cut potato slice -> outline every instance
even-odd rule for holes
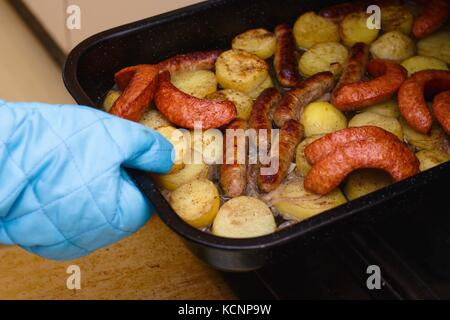
[[[450,161],[450,156],[446,153],[442,151],[434,149],[435,150],[423,150],[416,153],[416,157],[417,157],[420,163],[420,171],[425,171],[446,162]]]
[[[237,119],[247,120],[250,116],[253,104],[253,99],[248,96],[242,92],[230,89],[224,89],[226,90],[221,90],[207,96],[208,99],[221,100],[227,100],[232,102],[235,104],[237,111]]]
[[[268,59],[274,54],[276,45],[276,38],[274,34],[262,28],[258,28],[249,30],[235,37],[232,41],[232,48],[245,51],[256,55],[262,59]]]
[[[367,26],[367,21],[370,16],[365,13],[351,13],[344,18],[340,25],[339,32],[344,44],[349,47],[351,47],[358,42],[362,42],[368,45],[370,44],[378,37],[379,31],[378,29],[369,29]]]
[[[403,129],[405,139],[407,143],[413,146],[419,150],[429,150],[436,149],[442,144],[445,134],[441,128],[437,125],[433,125],[431,132],[427,135],[418,132],[410,127],[403,118],[399,119]]]
[[[171,122],[162,114],[157,110],[156,109],[152,109],[145,112],[140,121],[140,123],[147,127],[155,130],[160,128],[163,127],[167,127],[172,126]]]
[[[103,103],[103,107],[104,111],[109,112],[117,99],[120,97],[121,93],[120,91],[114,90],[109,90],[105,98]]]
[[[371,112],[365,111],[354,116],[349,122],[349,127],[374,126],[379,127],[397,136],[402,141],[404,137],[402,126],[398,120],[392,117],[382,115]]]
[[[447,64],[443,61],[433,57],[419,56],[415,56],[405,60],[401,64],[408,72],[408,77],[415,73],[419,71],[426,70],[449,70]]]
[[[304,128],[305,136],[308,137],[320,134],[325,134],[334,132],[347,127],[347,120],[345,116],[341,111],[336,108],[331,104],[327,102],[315,102],[306,106],[300,121]]]
[[[324,196],[317,195],[309,192],[304,189],[303,179],[299,178],[288,183],[277,197],[271,201],[273,205],[285,219],[291,220],[302,221],[320,213],[346,203],[347,200],[341,191],[337,189]]]
[[[382,59],[389,60],[395,62],[400,62],[415,55],[416,49],[415,45],[412,39],[406,35],[399,31],[391,31],[380,36],[377,40],[372,43],[370,47],[370,51],[373,57],[377,59]]]
[[[190,156],[190,147],[191,145],[189,131],[178,129],[174,127],[170,126],[160,127],[156,131],[166,138],[170,142],[171,142],[174,148],[174,157],[173,161],[174,165],[172,169],[171,173],[175,173],[183,168],[186,161],[186,157]]]
[[[386,116],[394,118],[399,118],[400,114],[399,108],[396,99],[392,99],[385,102],[374,105],[371,106],[364,109],[364,112],[370,112],[378,114],[384,116]]]
[[[232,238],[250,238],[266,235],[276,231],[276,225],[274,217],[269,207],[263,202],[255,198],[245,196],[241,196],[232,199],[225,203],[220,209],[214,221],[212,229],[213,234],[223,237]]]
[[[348,58],[348,51],[346,47],[336,42],[327,42],[325,43],[321,43],[314,46],[302,55],[299,61],[299,72],[303,75],[308,77],[320,72],[330,71],[336,74],[340,74]]]
[[[217,82],[215,74],[213,72],[206,70],[198,70],[194,71],[190,71],[177,73],[172,74],[171,81],[174,86],[185,93],[198,98],[203,98],[217,91]]]
[[[304,153],[305,148],[310,144],[320,138],[324,136],[325,135],[315,135],[310,137],[309,137],[304,140],[297,146],[296,153],[296,167],[297,172],[301,174],[302,176],[306,176],[311,168],[310,164],[307,160]]]
[[[441,60],[450,65],[450,30],[446,30],[444,31],[436,32],[422,39],[417,43],[418,55],[423,56],[428,56],[436,58]]]
[[[269,75],[268,71],[269,69],[268,65],[266,62],[255,55],[241,50],[235,50],[233,49],[222,53],[216,61],[216,76],[219,83],[224,89],[232,89],[240,91],[246,94],[250,93],[261,85],[266,80]]]
[[[265,89],[274,87],[274,84],[271,77],[269,75],[260,85],[248,94],[248,95],[250,98],[255,100]]]
[[[307,12],[300,16],[295,23],[293,29],[293,33],[298,47],[304,49],[308,49],[319,43],[328,42],[340,42],[339,29],[336,24],[329,20],[320,16],[313,12]]]
[[[200,179],[198,180],[194,180],[181,186],[171,193],[170,198],[170,203],[175,212],[187,223],[196,228],[204,228],[210,225],[213,221],[220,207],[220,199],[217,187],[210,181],[206,179]]]
[[[414,21],[414,17],[412,13],[404,6],[387,6],[381,8],[381,27],[383,31],[388,32],[393,31],[397,31],[401,32],[406,35],[410,35]]]
[[[203,178],[207,178],[209,173],[209,168],[207,164],[201,163],[193,163],[189,164],[185,164],[184,168],[177,172],[163,175],[153,174],[152,175],[157,185],[167,190],[172,191],[176,189],[182,185],[190,182],[194,180]]]
[[[374,169],[362,169],[353,172],[349,175],[345,184],[344,189],[345,194],[349,200],[353,200],[383,188],[391,184],[392,184],[392,179],[389,174],[383,171]]]

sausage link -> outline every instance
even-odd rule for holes
[[[225,138],[225,150],[228,150],[228,147],[233,148],[233,162],[231,159],[227,159],[227,152],[224,152],[224,163],[220,165],[220,184],[225,196],[230,197],[237,197],[243,194],[245,191],[247,183],[247,171],[246,164],[238,163],[238,159],[237,155],[238,149],[237,140],[233,141],[233,146],[227,146]],[[241,129],[243,130],[247,130],[247,122],[239,119],[232,122],[226,129],[237,130]]]
[[[446,91],[441,93],[434,98],[433,105],[433,112],[437,120],[441,125],[444,131],[449,135],[450,135],[450,91]]]
[[[305,106],[321,97],[326,93],[331,91],[335,84],[335,78],[331,72],[323,72],[314,75],[302,82],[294,89],[288,92],[279,103],[274,112],[274,120],[276,125],[280,128],[289,120],[293,119],[294,120],[299,121]]]
[[[447,20],[450,15],[450,3],[446,0],[421,0],[417,2],[420,2],[423,6],[423,10],[420,16],[417,17],[414,22],[412,31],[414,35],[418,40],[432,33],[440,28]]]
[[[272,156],[277,158],[278,162],[278,169],[274,175],[264,175],[260,173],[257,178],[257,182],[259,190],[266,193],[273,191],[279,186],[286,177],[290,166],[294,159],[296,147],[301,141],[303,134],[303,126],[298,122],[294,120],[288,120],[279,131],[279,138],[278,153]],[[269,165],[265,167],[271,167]]]
[[[349,2],[338,4],[322,9],[319,13],[321,16],[333,21],[333,22],[338,23],[340,22],[349,14],[357,12],[366,12],[366,1],[356,1],[354,2]]]
[[[282,24],[275,27],[276,44],[276,48],[274,60],[274,64],[277,78],[280,84],[284,87],[294,87],[299,81],[298,70],[297,72],[298,65],[295,40],[293,35],[291,27],[286,24]]]
[[[178,55],[171,58],[165,60],[161,62],[157,65],[161,72],[168,71],[171,73],[180,72],[200,70],[213,70],[215,66],[215,63],[222,51],[218,50],[211,51],[201,51],[185,54]]]
[[[373,59],[367,65],[367,71],[375,78],[369,81],[343,85],[335,93],[333,103],[334,101],[334,106],[343,111],[354,111],[362,109],[368,106],[383,102],[391,98],[398,90],[407,77],[407,72],[401,65],[383,60],[379,59]]]
[[[191,96],[177,89],[170,81],[170,73],[166,71],[160,74],[160,79],[158,88],[155,95],[155,104],[159,111],[171,122],[183,128],[193,129],[197,121],[201,125],[203,129],[218,128],[223,126],[229,123],[236,118],[237,113],[235,105],[231,102],[226,100],[222,101],[201,99]]]
[[[139,121],[153,99],[156,91],[158,79],[158,68],[151,65],[141,65],[139,66],[134,66],[123,72],[126,76],[127,79],[120,83],[124,91],[111,108],[110,114],[111,113],[125,119],[133,121]],[[123,75],[118,77],[123,79]]]

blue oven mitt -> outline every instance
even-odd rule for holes
[[[91,108],[68,105],[51,105],[40,103],[11,103],[0,100],[0,243],[18,245],[28,251],[52,260],[68,260],[86,255],[99,248],[106,246],[134,233],[146,223],[153,209],[127,175],[122,166],[158,173],[167,173],[172,167],[172,145],[159,134],[143,126]]]

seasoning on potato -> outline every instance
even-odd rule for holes
[[[180,170],[184,167],[185,158],[190,150],[190,136],[185,135],[183,131],[171,126],[167,126],[165,127],[161,127],[155,130],[163,136],[173,145],[174,149],[174,158],[173,160],[174,164],[171,173],[174,173]]]
[[[257,98],[265,89],[274,87],[274,84],[270,75],[261,83],[261,84],[249,93],[248,94],[249,97],[255,100],[257,99]]]
[[[325,43],[321,43],[314,46],[302,55],[299,61],[299,72],[303,75],[308,77],[320,72],[330,71],[334,74],[340,74],[348,58],[348,51],[346,47],[336,42],[327,42]]]
[[[167,190],[172,191],[176,189],[182,185],[190,182],[194,180],[203,178],[207,178],[209,173],[209,167],[204,163],[193,163],[189,164],[185,164],[183,168],[177,172],[161,175],[156,174],[152,174],[153,177],[157,185]]]
[[[140,121],[140,123],[147,127],[155,130],[164,127],[172,126],[171,122],[162,114],[157,110],[155,109],[151,109],[147,111],[146,111],[142,117]]]
[[[252,98],[241,92],[236,90],[230,89],[225,89],[216,92],[207,96],[208,99],[227,100],[232,102],[235,104],[237,111],[237,119],[247,120],[250,116],[251,110],[252,110],[253,102]]]
[[[170,198],[170,203],[175,212],[186,222],[192,226],[198,228],[204,228],[210,225],[214,219],[220,207],[220,200],[219,193],[216,186],[210,181],[206,179],[201,179],[192,181],[181,186],[171,193]]]
[[[232,41],[232,48],[245,51],[256,55],[262,59],[268,59],[274,54],[276,45],[276,39],[274,34],[265,29],[260,28],[249,30],[235,37]]]
[[[241,196],[232,199],[225,203],[220,209],[214,221],[212,228],[212,232],[214,235],[228,238],[251,238],[266,235],[275,232],[276,228],[276,225],[274,217],[270,209],[265,203],[258,199],[246,196]]]
[[[387,6],[381,8],[381,27],[383,31],[388,32],[393,31],[397,31],[401,32],[406,35],[410,35],[414,21],[414,17],[412,13],[404,6]]]
[[[345,128],[347,127],[347,120],[345,116],[341,111],[336,108],[331,104],[327,102],[314,102],[305,107],[305,109],[301,118],[301,124],[304,126],[305,136],[309,137],[314,135],[331,133]]]
[[[103,108],[105,112],[109,112],[117,99],[120,97],[121,93],[120,91],[114,90],[109,90],[104,100],[103,104]]]
[[[240,50],[233,49],[223,52],[218,58],[216,62],[216,76],[219,83],[224,89],[233,89],[248,94],[259,87],[269,76],[268,72],[269,68],[268,64],[257,56],[253,54]]]
[[[319,43],[328,42],[339,42],[340,40],[339,32],[338,27],[336,24],[329,20],[320,16],[313,12],[306,12],[298,18],[294,25],[293,29],[293,33],[298,47],[304,49],[308,49]]]
[[[351,13],[344,18],[340,25],[339,32],[344,44],[349,47],[352,47],[355,43],[361,42],[369,45],[378,37],[379,31],[378,29],[369,29],[367,26],[367,20],[370,16],[365,13]]]
[[[450,161],[450,156],[446,153],[439,150],[433,149],[431,150],[423,150],[416,153],[416,157],[417,157],[420,163],[420,171],[425,171],[437,166],[443,163],[448,162]]]
[[[400,62],[406,59],[411,57],[415,54],[416,50],[415,45],[412,39],[404,34],[398,31],[391,31],[380,36],[377,40],[372,43],[370,47],[370,51],[373,57],[378,59],[382,59],[389,60],[395,62]]]
[[[399,121],[395,118],[378,114],[376,113],[365,111],[354,116],[349,122],[348,126],[351,127],[372,126],[376,126],[381,128],[397,136],[401,140],[403,140],[403,130],[401,125]]]
[[[190,71],[175,73],[171,76],[171,81],[173,85],[183,92],[198,98],[203,98],[217,90],[217,82],[215,74],[213,72],[206,70],[197,70],[193,71]]]
[[[403,61],[401,64],[408,72],[408,77],[415,73],[419,71],[426,70],[449,70],[447,64],[443,61],[433,57],[419,56],[413,56]]]
[[[392,184],[392,179],[389,174],[383,171],[375,169],[361,169],[351,173],[347,178],[344,188],[344,192],[349,200],[353,200],[378,190]]]

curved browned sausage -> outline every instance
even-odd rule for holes
[[[203,129],[216,128],[221,127],[229,123],[236,118],[237,113],[235,105],[231,102],[226,100],[222,101],[201,99],[189,95],[176,88],[170,81],[170,73],[166,71],[160,74],[159,85],[155,95],[155,104],[159,111],[171,122],[180,127],[184,128],[193,129],[197,122]]]
[[[369,81],[343,85],[335,92],[334,99],[334,106],[343,111],[354,111],[362,109],[368,106],[383,102],[391,98],[398,90],[403,82],[406,80],[407,72],[401,65],[383,60],[379,59],[373,59],[367,65],[367,71],[375,78]]]
[[[449,135],[450,135],[450,91],[445,91],[436,96],[435,97],[433,103],[433,112],[437,120],[441,125],[445,132]]]
[[[426,36],[439,29],[447,20],[450,14],[450,3],[446,0],[419,0],[418,2],[423,5],[423,10],[421,14],[415,20],[413,26],[412,32],[416,38],[420,39]]]
[[[171,58],[165,60],[161,62],[157,65],[161,72],[168,71],[171,73],[201,70],[213,70],[217,59],[222,52],[223,51],[217,50],[211,51],[201,51],[178,55]]]
[[[296,46],[291,27],[286,24],[282,24],[275,27],[276,44],[276,48],[274,60],[274,64],[277,78],[280,84],[285,87],[294,87],[299,82],[298,69],[298,63],[296,55]]]
[[[274,123],[280,128],[289,120],[293,119],[294,120],[299,121],[302,113],[305,106],[321,97],[326,93],[331,91],[333,89],[335,82],[335,78],[331,72],[323,72],[314,75],[302,82],[294,89],[286,93],[276,108],[274,114]]]

